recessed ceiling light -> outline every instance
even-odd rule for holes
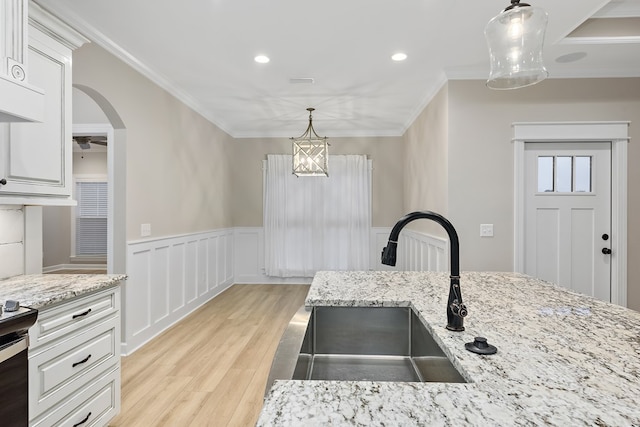
[[[264,55],[259,55],[254,58],[255,63],[256,62],[261,63],[268,63],[270,60],[270,58]]]
[[[407,57],[408,56],[404,53],[400,52],[393,54],[391,58],[395,61],[404,61]]]

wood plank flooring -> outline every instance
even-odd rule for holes
[[[305,285],[234,285],[189,316],[129,356],[122,359],[122,411],[109,425],[113,427],[156,426],[254,426],[261,410],[265,386],[273,357],[281,336],[291,317],[304,302],[309,286]]]

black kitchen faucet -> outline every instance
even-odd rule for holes
[[[447,305],[447,329],[453,331],[464,331],[463,319],[468,313],[465,305],[463,302],[460,288],[459,265],[459,244],[457,232],[451,223],[441,215],[430,211],[416,211],[403,216],[395,225],[392,230],[389,237],[388,244],[383,250],[381,260],[384,265],[396,266],[396,255],[397,243],[400,232],[407,224],[417,219],[429,219],[435,221],[443,227],[448,235],[450,243],[450,262],[451,266],[449,295]]]

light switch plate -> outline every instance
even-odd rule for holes
[[[141,224],[141,230],[140,232],[142,237],[150,236],[151,234],[151,225],[149,224]]]
[[[480,227],[480,236],[483,237],[493,237],[494,233],[493,228],[493,224],[481,224]]]

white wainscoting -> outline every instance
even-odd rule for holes
[[[399,269],[410,271],[449,271],[448,239],[441,238],[410,230],[402,230],[398,243],[398,250],[397,257]]]
[[[389,270],[446,271],[448,267],[448,257],[447,252],[448,240],[409,230],[403,230],[400,235],[397,258],[397,267],[383,266],[380,261],[382,249],[386,246],[391,229],[387,227],[373,227],[371,231],[370,260],[370,270]],[[280,278],[266,276],[264,268],[264,232],[262,227],[236,227],[234,231],[235,242],[234,267],[235,274],[234,283],[243,284],[266,283],[311,283],[311,278]]]
[[[187,235],[127,242],[127,263],[128,277],[123,285],[122,354],[130,354],[145,343],[214,297],[234,283],[234,229],[223,229]]]
[[[391,228],[373,228],[372,233],[375,246],[372,250],[371,261],[372,270],[391,270],[414,271],[447,271],[449,267],[448,262],[448,240],[443,238],[432,236],[427,234],[406,229],[401,232],[398,240],[397,257],[397,263],[395,267],[386,266],[381,264],[380,260],[382,250],[387,244]]]
[[[263,227],[236,227],[234,230],[234,249],[234,270],[235,272],[234,283],[241,284],[307,284],[311,283],[312,278],[286,278],[270,277],[265,274],[264,257],[264,231]]]
[[[123,283],[122,352],[125,356],[131,353],[233,284],[275,283],[311,283],[311,278],[280,278],[265,276],[264,271],[264,233],[262,227],[237,227],[187,235],[128,242],[127,259],[128,279]],[[380,264],[381,249],[387,244],[390,228],[374,227],[371,232],[370,270],[421,270],[444,271],[448,270],[447,240],[405,229],[400,235],[396,268]]]

